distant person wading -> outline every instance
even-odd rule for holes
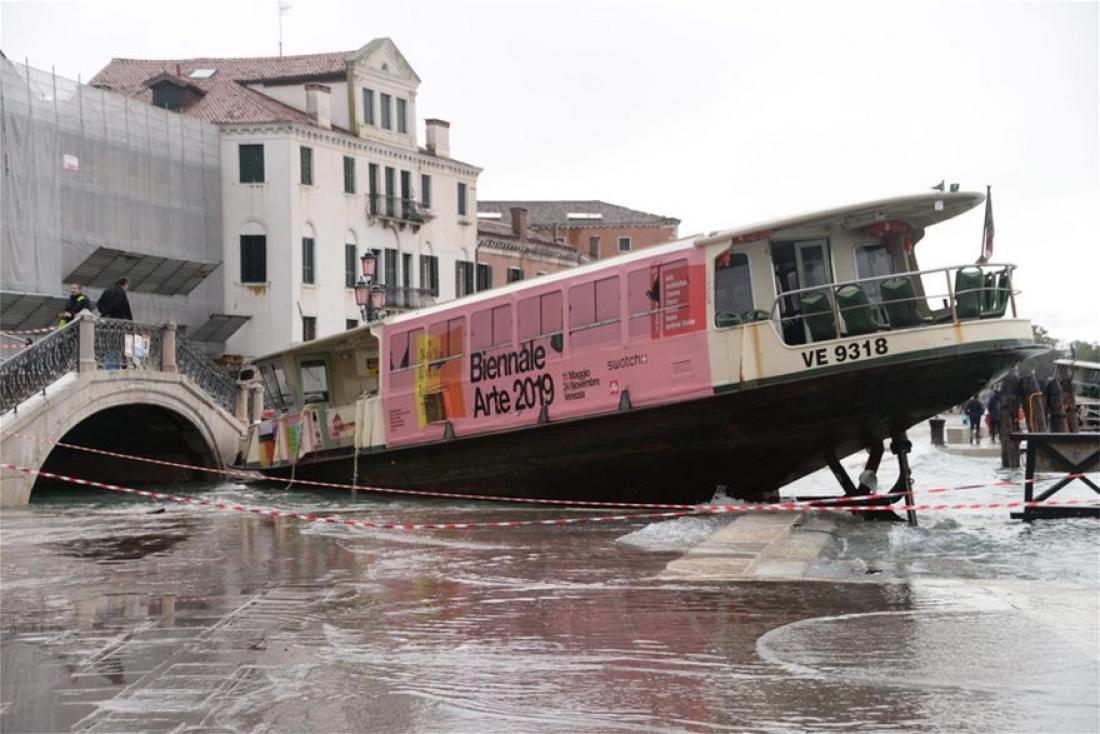
[[[102,317],[107,318],[126,320],[134,320],[126,291],[130,281],[124,277],[119,279],[115,285],[107,289],[100,297],[98,304],[98,309]]]

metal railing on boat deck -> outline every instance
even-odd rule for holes
[[[1016,265],[1008,264],[955,266],[875,276],[785,291],[777,296],[768,314],[777,324],[785,343],[794,345],[946,323],[1003,318],[1010,309],[1012,317],[1016,317],[1015,291],[1011,282]],[[938,280],[941,273],[945,289],[941,294],[927,289]],[[937,301],[943,304],[938,309],[928,305]]]

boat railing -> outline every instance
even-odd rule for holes
[[[745,320],[760,320],[765,315],[775,322],[786,344],[795,345],[939,324],[1004,317],[1009,310],[1016,317],[1015,290],[1013,286],[1013,263],[954,266],[887,274],[784,291],[777,296],[769,312],[754,312],[758,317]],[[943,285],[942,293],[935,284],[941,277]],[[940,307],[932,307],[938,300]]]

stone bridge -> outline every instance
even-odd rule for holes
[[[49,334],[0,365],[0,455],[3,463],[125,485],[216,479],[210,474],[100,455],[57,446],[60,442],[209,468],[221,468],[235,460],[251,419],[258,419],[264,401],[261,389],[240,385],[199,348],[176,333],[175,324],[156,325],[97,318],[85,311],[74,322]],[[19,471],[2,468],[0,472],[0,505],[23,505],[29,501],[32,491],[50,482]]]

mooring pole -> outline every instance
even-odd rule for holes
[[[911,508],[914,504],[912,492],[912,482],[910,468],[908,462],[908,454],[913,446],[904,432],[898,436],[894,437],[891,443],[891,452],[897,456],[900,476],[903,482],[905,497],[904,501],[909,508],[906,512],[908,524],[915,528],[918,524],[916,511]]]

